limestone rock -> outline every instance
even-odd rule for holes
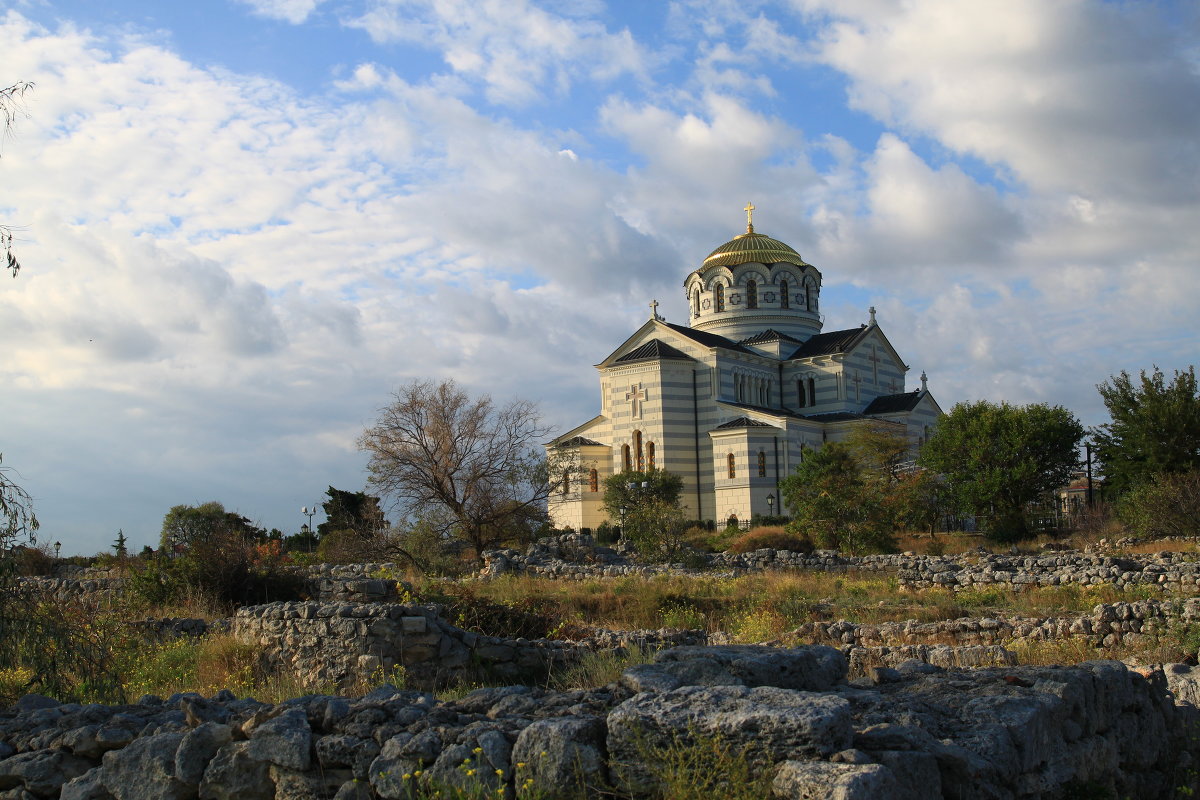
[[[228,725],[212,722],[206,722],[184,735],[175,756],[175,777],[183,783],[194,785],[199,784],[209,763],[220,749],[232,740],[232,728]]]
[[[82,775],[75,778],[63,785],[60,796],[60,800],[113,800],[113,796],[105,787],[103,781],[103,767],[95,767]]]
[[[220,748],[205,770],[199,786],[199,800],[274,800],[275,788],[270,776],[268,763],[253,757],[249,752],[252,743],[246,741],[228,743]]]
[[[63,784],[89,771],[93,765],[87,760],[63,751],[35,751],[15,755],[0,762],[0,789],[11,789],[23,786],[29,792],[40,797],[57,797]]]
[[[195,788],[180,781],[175,777],[175,756],[184,735],[180,733],[166,733],[150,736],[140,737],[124,748],[107,752],[103,758],[103,778],[105,787],[118,800],[183,800],[194,796]]]
[[[793,760],[783,762],[778,769],[772,784],[773,797],[779,800],[879,800],[899,798],[895,777],[890,770],[880,764],[847,764]],[[937,797],[927,793],[924,797]]]
[[[286,768],[302,772],[308,770],[311,760],[311,731],[304,708],[293,707],[255,727],[251,733],[248,751],[250,757]]]
[[[519,795],[527,781],[531,782],[528,794],[536,796],[568,796],[579,788],[597,788],[606,784],[606,727],[603,720],[598,718],[563,717],[536,721],[522,730],[513,748],[511,757],[515,768],[515,782]]]
[[[715,740],[764,765],[802,756],[827,756],[851,746],[850,704],[841,697],[772,687],[685,687],[660,694],[640,693],[614,709],[607,717],[607,746],[615,776],[635,792],[652,790],[656,779],[647,762],[655,758],[654,752],[697,744],[705,746],[703,739]]]
[[[722,667],[746,687],[766,686],[807,691],[828,691],[844,680],[847,673],[847,663],[844,655],[834,648],[820,645],[789,648],[781,648],[757,645],[730,645],[718,647],[682,646],[662,651],[656,656],[655,663],[664,665],[699,660]]]

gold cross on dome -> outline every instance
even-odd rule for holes
[[[755,208],[752,202],[748,202],[747,206],[742,210],[746,211],[747,217],[747,233],[753,233],[754,231],[752,221],[752,215]]]

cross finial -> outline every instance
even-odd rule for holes
[[[649,305],[652,311],[652,319],[660,319],[657,309],[660,303],[654,298]]]
[[[747,233],[753,233],[754,231],[752,220],[752,215],[755,208],[752,202],[748,202],[748,203],[743,210],[746,211],[747,217]]]
[[[922,371],[920,378],[921,384],[921,392],[928,392],[927,383],[928,379],[925,371]]]
[[[873,326],[877,324],[876,321],[876,310],[874,306],[869,307],[870,323]]]

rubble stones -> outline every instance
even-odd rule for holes
[[[362,698],[309,696],[273,706],[223,695],[199,701],[195,695],[125,706],[59,705],[0,711],[0,742],[8,748],[0,763],[0,790],[5,797],[128,800],[153,797],[309,800],[336,796],[348,800],[412,797],[415,783],[432,775],[452,785],[486,787],[517,797],[526,780],[546,797],[609,786],[632,794],[656,780],[647,766],[647,748],[676,747],[718,738],[754,761],[761,775],[772,776],[774,797],[1055,798],[1086,788],[1097,796],[1168,798],[1181,787],[1200,790],[1192,770],[1200,751],[1191,733],[1200,719],[1191,667],[1133,670],[1111,660],[1073,666],[949,669],[901,663],[882,681],[847,681],[836,652],[827,648],[716,648],[710,651],[688,647],[665,652],[656,665],[672,667],[709,662],[744,684],[749,678],[762,685],[687,685],[715,674],[702,670],[666,673],[682,685],[634,693],[627,681],[592,689],[561,692],[529,686],[483,689],[456,700],[437,701],[428,694],[383,687]],[[130,741],[106,737],[105,752],[94,746],[98,730],[132,731]],[[181,707],[191,704],[226,722],[187,718]],[[768,669],[750,669],[742,662],[781,665],[774,686]],[[826,665],[809,674],[786,664]]]

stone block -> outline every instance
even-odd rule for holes
[[[776,772],[772,785],[772,796],[778,800],[882,800],[886,798],[898,798],[899,788],[891,771],[879,764],[852,764],[789,760],[782,763]]]

